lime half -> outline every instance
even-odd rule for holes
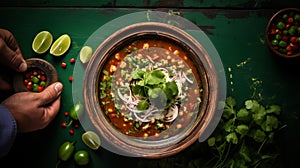
[[[47,31],[42,31],[38,33],[35,37],[32,43],[32,48],[36,53],[41,54],[45,53],[50,47],[53,41],[53,37],[51,33]]]
[[[99,136],[94,132],[92,131],[88,131],[82,134],[82,140],[84,143],[85,144],[90,148],[94,150],[96,150],[100,147],[101,143]]]
[[[89,46],[83,46],[80,51],[80,59],[82,63],[87,63],[90,59],[92,55],[93,51],[91,47]]]
[[[50,49],[50,54],[54,55],[55,56],[60,56],[64,54],[69,48],[71,43],[71,39],[69,35],[68,34],[64,34],[62,35],[56,40],[55,41],[52,45]]]

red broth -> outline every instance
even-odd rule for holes
[[[129,136],[140,137],[151,139],[164,139],[183,131],[193,124],[194,119],[199,115],[199,111],[203,97],[203,92],[201,79],[193,60],[189,59],[189,53],[180,47],[177,43],[161,39],[150,39],[141,39],[133,42],[113,54],[106,63],[104,69],[100,72],[99,95],[100,105],[108,120],[113,126],[122,133]],[[178,102],[176,106],[178,110],[177,117],[170,122],[166,122],[161,113],[157,113],[147,120],[139,120],[131,113],[127,111],[129,107],[124,105],[118,96],[117,90],[127,84],[131,84],[133,71],[137,69],[155,68],[168,69],[170,73],[175,70],[178,72],[182,72],[187,78],[181,77],[185,82],[181,87],[180,101]],[[137,66],[137,62],[142,62],[143,66],[141,65]],[[193,79],[191,83],[186,81]],[[177,82],[177,86],[181,84]],[[145,119],[146,114],[143,114]],[[130,94],[126,93],[125,96]],[[165,114],[167,112],[161,112]]]

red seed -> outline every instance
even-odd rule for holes
[[[71,75],[69,78],[70,83],[71,82],[73,81],[73,77]]]
[[[66,68],[67,64],[64,62],[62,62],[61,66],[63,67],[61,68]]]
[[[67,112],[64,112],[64,115],[67,116],[69,115],[69,112],[65,111]]]
[[[71,58],[70,61],[71,64],[75,63],[75,59],[73,58]]]
[[[74,130],[73,129],[69,129],[69,132],[72,136],[74,134]]]

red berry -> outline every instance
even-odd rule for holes
[[[71,64],[75,63],[75,59],[73,58],[71,58],[70,61]]]
[[[63,67],[61,68],[66,68],[67,64],[64,62],[62,62],[61,66]]]
[[[71,82],[73,81],[73,77],[71,75],[69,78],[70,83]]]
[[[69,132],[72,136],[74,134],[74,130],[73,129],[69,129]]]
[[[64,115],[67,116],[69,115],[69,112],[65,111],[67,112],[64,112]]]

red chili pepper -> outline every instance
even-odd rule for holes
[[[66,68],[67,64],[64,62],[62,62],[61,66],[63,67],[61,68]]]
[[[75,59],[73,58],[71,58],[70,61],[71,64],[75,63]]]

